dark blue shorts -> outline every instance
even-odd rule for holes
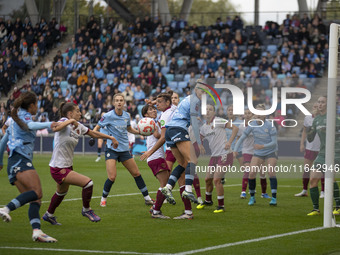
[[[176,147],[176,143],[184,141],[190,141],[190,138],[187,130],[183,128],[177,127],[167,127],[165,137],[167,146],[170,147]]]
[[[260,156],[255,154],[252,156],[260,158],[263,160],[269,159],[270,158],[274,158],[278,159],[278,157],[277,152],[273,152],[269,154],[264,156]]]
[[[243,157],[242,151],[239,151],[236,157],[238,159]]]
[[[120,152],[116,152],[116,151],[110,149],[106,149],[105,154],[105,160],[113,159],[118,161],[119,162],[123,162],[127,160],[132,158],[132,157],[129,151]]]
[[[32,161],[24,157],[20,154],[14,151],[11,157],[8,158],[8,163],[7,170],[9,182],[13,185],[16,180],[16,174],[19,172],[23,172],[29,170],[35,170],[34,165],[33,167]]]

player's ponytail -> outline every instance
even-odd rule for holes
[[[32,92],[27,92],[23,93],[14,101],[13,106],[14,107],[11,112],[12,119],[18,124],[20,128],[26,131],[30,130],[29,129],[27,125],[19,118],[18,113],[18,109],[21,108],[27,110],[30,106],[31,104],[35,104],[37,100],[36,95]]]
[[[67,113],[71,111],[73,111],[76,106],[77,105],[71,102],[64,102],[62,103],[61,104],[59,109],[60,117],[60,118],[67,117]]]

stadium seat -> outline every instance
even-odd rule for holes
[[[180,59],[178,58],[182,57],[182,53],[178,52],[174,54],[174,56],[176,59]]]
[[[134,74],[136,74],[140,73],[140,67],[139,66],[136,66],[132,67],[132,70]]]
[[[300,67],[299,66],[295,66],[292,68],[292,72],[295,72],[298,76],[300,73]]]
[[[184,81],[180,81],[179,83],[178,81],[178,89],[181,90],[187,87],[188,82]]]
[[[67,81],[61,81],[60,86],[60,87],[63,91],[64,88],[66,90],[67,89],[69,84],[68,83]]]
[[[109,84],[112,84],[114,79],[114,74],[112,73],[108,73],[106,77],[108,81]]]
[[[189,81],[190,79],[190,74],[185,74],[184,77],[184,81]]]
[[[250,69],[250,73],[253,73],[251,72],[256,71],[256,73],[259,68],[258,66],[252,66]]]
[[[174,80],[174,75],[172,74],[166,74],[165,76],[168,82],[170,82]]]
[[[277,77],[278,79],[283,80],[287,77],[286,76],[285,74],[278,74]]]
[[[168,82],[169,86],[172,90],[177,90],[178,83],[175,81],[170,81],[172,82]]]
[[[249,73],[250,69],[248,66],[243,66],[242,69],[244,70],[245,74]]]
[[[302,79],[306,79],[307,77],[307,75],[305,74],[299,74],[299,78]]]
[[[197,59],[198,68],[200,69],[204,62],[204,59]]]
[[[228,59],[228,66],[233,67],[237,66],[236,65],[236,60],[234,59]]]
[[[181,67],[183,64],[184,63],[182,59],[180,59],[177,61],[178,67]],[[176,52],[175,56],[177,54]]]
[[[174,81],[183,81],[184,77],[184,75],[182,74],[176,74],[174,78]]]
[[[138,63],[138,66],[141,67],[144,62],[144,59],[140,59]]]
[[[268,51],[272,54],[270,55],[275,55],[275,54],[277,50],[277,45],[268,45],[267,47],[267,51]]]
[[[139,61],[136,59],[132,59],[130,62],[130,64],[132,67],[137,66]]]
[[[164,76],[165,75],[169,72],[170,68],[166,66],[165,66],[161,68],[161,72]]]

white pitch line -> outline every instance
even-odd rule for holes
[[[132,193],[120,194],[110,195],[107,197],[119,197],[130,196],[139,195],[142,193],[138,192],[140,193]],[[63,202],[75,201],[82,200],[82,198],[72,198],[68,199],[64,199]],[[282,185],[281,185],[279,187],[285,188],[289,188],[302,187],[300,186]],[[228,187],[241,186],[241,184],[232,184],[228,185],[223,185],[223,187]],[[158,192],[156,191],[149,191],[149,194],[155,194]],[[92,199],[96,199],[101,198],[101,196],[93,196]],[[50,199],[49,201],[42,201],[42,203],[50,203]],[[0,207],[4,207],[6,205],[0,205]],[[205,189],[205,187],[201,187],[201,189]],[[175,191],[179,191],[177,188],[176,190],[172,190]]]
[[[308,229],[297,231],[280,234],[264,237],[235,242],[233,243],[228,243],[220,245],[199,249],[183,252],[176,253],[173,255],[185,255],[210,251],[213,250],[235,246],[252,243],[263,241],[266,241],[272,239],[288,236],[304,233],[306,233],[321,230],[325,228],[321,227],[318,227],[316,228]]]
[[[294,235],[305,233],[312,232],[320,230],[325,229],[324,227],[318,227],[314,228],[296,231],[280,234],[274,235],[253,239],[241,241],[214,246],[193,250],[183,252],[175,253],[143,253],[139,252],[119,251],[109,251],[89,250],[67,249],[42,248],[20,247],[10,247],[6,246],[4,247],[0,247],[0,249],[18,250],[22,250],[51,251],[67,252],[90,253],[114,254],[124,254],[147,255],[185,255],[205,252],[213,250],[235,246],[252,243],[264,241]]]
[[[0,249],[19,250],[28,250],[33,251],[31,250],[40,251],[46,251],[63,252],[67,252],[86,253],[90,253],[109,254],[126,254],[145,255],[167,255],[169,254],[161,253],[147,253],[124,251],[108,251],[90,250],[86,250],[70,249],[66,249],[48,248],[44,248],[24,247],[10,247],[6,246],[4,247],[0,247]]]

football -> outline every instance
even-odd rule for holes
[[[138,122],[137,127],[137,128],[140,134],[145,136],[149,136],[153,134],[155,130],[156,126],[156,124],[154,120],[150,118],[143,118]]]

